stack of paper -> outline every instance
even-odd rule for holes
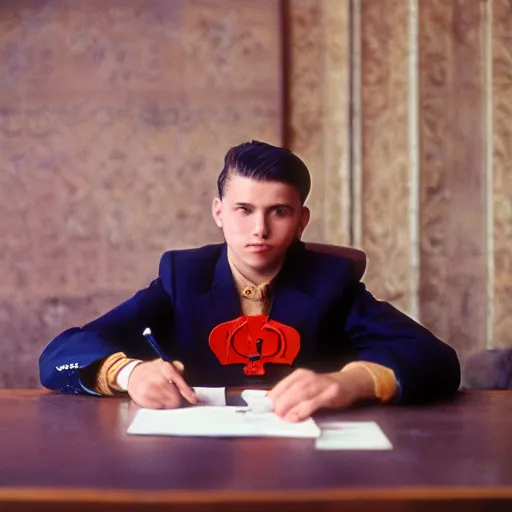
[[[203,406],[201,407],[192,407],[170,410],[158,410],[140,409],[128,429],[128,434],[155,435],[187,436],[224,437],[278,437],[301,438],[319,438],[320,430],[314,421],[310,419],[297,423],[286,422],[278,417],[273,413],[255,413],[250,411],[248,407],[212,406]]]
[[[372,421],[366,421],[362,422],[320,422],[321,436],[315,441],[315,448],[318,450],[391,450],[392,446],[389,440],[376,422]]]
[[[226,402],[225,387],[193,387],[198,401],[198,405],[206,405],[225,406]]]

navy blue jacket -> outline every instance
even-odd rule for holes
[[[49,343],[40,357],[40,379],[45,388],[79,394],[92,394],[82,379],[87,367],[116,352],[125,352],[128,357],[149,360],[157,357],[142,335],[145,328],[150,327],[160,345],[170,356],[183,362],[186,369],[185,378],[191,386],[248,386],[252,384],[272,384],[295,368],[307,368],[320,372],[337,371],[347,362],[356,359],[378,363],[393,369],[399,382],[401,402],[419,402],[450,397],[458,388],[460,380],[460,365],[455,351],[417,323],[386,302],[377,301],[356,277],[351,262],[341,257],[306,250],[303,243],[298,242],[289,249],[284,265],[273,284],[269,317],[294,328],[300,333],[301,347],[293,367],[269,364],[265,366],[267,373],[264,377],[244,376],[241,364],[222,366],[208,344],[209,334],[215,326],[241,316],[240,298],[228,264],[226,244],[212,245],[201,248],[166,252],[161,259],[158,277],[149,286],[101,317],[83,326],[66,330]]]

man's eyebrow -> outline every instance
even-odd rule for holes
[[[293,211],[295,210],[294,207],[289,204],[285,203],[277,203],[279,204],[272,205],[268,208],[271,209],[283,208],[286,209]]]
[[[289,204],[285,203],[277,203],[266,207],[267,210],[280,208],[284,208],[293,211],[295,210],[294,207]],[[254,205],[251,203],[241,202],[237,202],[236,201],[235,206],[242,206],[247,207],[254,208]]]

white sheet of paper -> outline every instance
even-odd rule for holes
[[[194,387],[198,401],[198,405],[225,406],[226,404],[225,387]]]
[[[169,410],[160,410],[140,409],[128,429],[126,433],[142,435],[195,436],[212,437],[277,437],[300,438],[317,438],[320,434],[320,430],[314,421],[310,419],[297,423],[284,422],[273,413],[252,413],[247,407],[213,406],[202,406],[200,407],[191,407]]]
[[[241,397],[246,403],[252,412],[257,413],[268,413],[273,411],[273,402],[267,396],[267,391],[260,390],[247,389],[241,392]]]
[[[389,440],[376,422],[369,421],[363,422],[322,422],[319,424],[321,431],[321,436],[315,441],[315,448],[318,450],[391,450],[393,447]]]

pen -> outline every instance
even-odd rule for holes
[[[143,335],[151,346],[155,352],[162,360],[167,362],[171,362],[171,358],[163,351],[152,334],[151,330],[148,326],[143,332]]]

